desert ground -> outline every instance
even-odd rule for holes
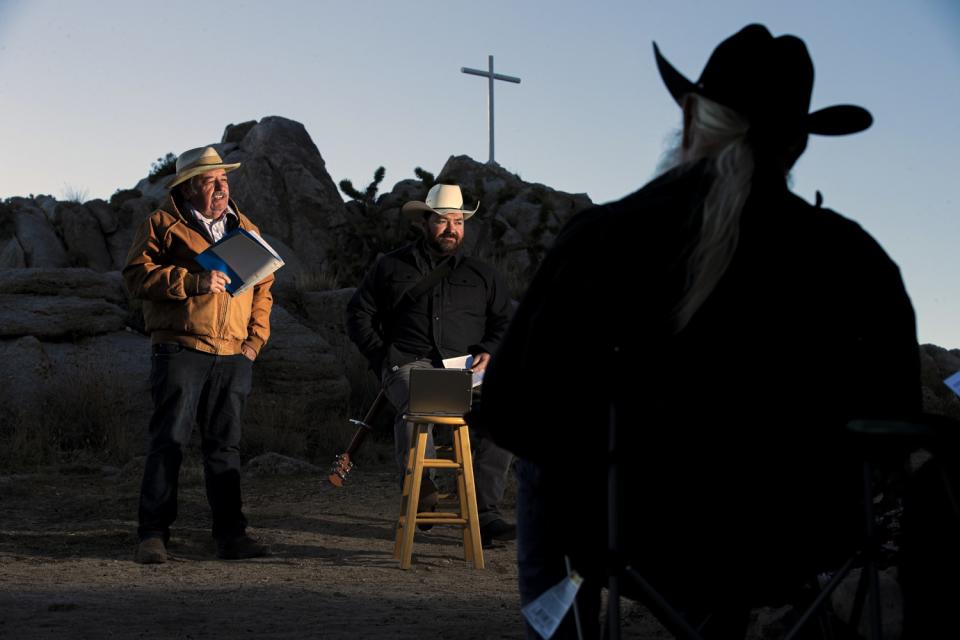
[[[459,530],[439,527],[416,535],[413,567],[405,572],[392,557],[394,523],[399,507],[399,492],[392,467],[384,461],[352,472],[344,489],[334,489],[322,474],[252,475],[244,479],[245,507],[254,535],[272,544],[273,557],[246,561],[215,560],[209,529],[209,516],[198,462],[185,462],[180,491],[180,513],[170,545],[171,560],[163,565],[142,566],[133,562],[140,463],[135,462],[121,469],[76,465],[34,473],[0,476],[0,639],[198,638],[446,638],[511,639],[524,637],[517,590],[514,542],[485,551],[486,569],[477,571],[464,562]],[[669,638],[642,607],[626,604],[623,629],[625,638]],[[508,491],[505,513],[513,519],[513,490]]]

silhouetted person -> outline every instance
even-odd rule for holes
[[[919,364],[913,311],[896,265],[860,226],[830,210],[803,201],[788,190],[786,175],[807,146],[808,134],[842,135],[869,128],[872,116],[859,106],[836,106],[809,113],[814,68],[803,41],[793,36],[773,37],[764,26],[750,25],[717,46],[696,84],[684,78],[654,47],[660,74],[683,113],[682,136],[665,173],[625,199],[578,214],[559,235],[519,307],[486,376],[483,405],[469,419],[519,456],[518,551],[521,599],[526,604],[565,575],[563,555],[585,576],[583,611],[588,630],[595,633],[599,586],[605,582],[607,449],[611,406],[617,419],[616,462],[622,471],[620,528],[628,560],[697,625],[710,617],[705,635],[729,639],[744,631],[749,605],[805,580],[824,562],[846,557],[862,525],[857,508],[861,488],[859,458],[846,447],[844,424],[853,417],[913,414],[920,405]]]

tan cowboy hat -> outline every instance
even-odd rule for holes
[[[423,212],[432,212],[442,215],[461,212],[465,221],[479,209],[479,201],[473,210],[467,210],[463,208],[463,198],[459,185],[436,184],[429,191],[424,202],[416,201],[410,201],[403,205],[402,212],[412,221],[420,221]]]
[[[176,173],[166,187],[169,189],[195,176],[212,170],[223,169],[227,172],[237,169],[241,163],[224,163],[217,151],[211,146],[191,149],[180,154],[176,162]]]

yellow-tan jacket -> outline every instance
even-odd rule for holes
[[[275,277],[271,275],[241,294],[233,296],[226,292],[198,294],[199,277],[204,270],[193,258],[212,244],[189,212],[185,216],[172,196],[141,225],[136,233],[122,273],[128,290],[132,296],[143,300],[143,310],[146,328],[151,334],[153,343],[176,342],[188,348],[219,355],[237,355],[244,343],[258,353],[269,337],[269,318],[273,300],[270,290]],[[257,227],[238,210],[232,199],[229,206],[238,215],[240,228],[259,233]]]

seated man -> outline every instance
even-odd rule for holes
[[[469,354],[474,355],[473,371],[484,371],[508,324],[509,296],[503,280],[492,266],[461,253],[465,223],[477,210],[465,210],[459,186],[436,184],[429,192],[425,202],[412,201],[405,204],[402,211],[424,231],[421,240],[378,258],[347,306],[347,333],[380,376],[384,390],[397,412],[395,427],[396,460],[404,474],[413,426],[401,419],[408,405],[411,369],[442,367],[442,359]],[[495,540],[512,540],[517,528],[502,519],[497,505],[502,498],[511,455],[478,434],[471,436],[474,452],[474,466],[481,535],[485,547]],[[420,499],[421,510],[430,509],[436,502],[436,486],[426,481]],[[428,446],[428,457],[433,455],[432,439]]]
[[[655,50],[660,73],[683,114],[683,130],[670,170],[623,200],[580,213],[562,231],[522,301],[485,378],[484,404],[467,418],[519,456],[518,555],[522,603],[528,603],[565,576],[564,555],[586,579],[583,618],[594,634],[599,590],[606,580],[608,436],[616,433],[614,457],[623,473],[619,491],[620,533],[630,563],[697,625],[706,620],[705,637],[742,638],[754,589],[772,591],[851,549],[859,526],[860,465],[843,440],[845,422],[854,417],[910,414],[920,409],[919,362],[913,311],[896,265],[859,225],[830,210],[809,204],[789,192],[786,175],[805,149],[809,134],[841,135],[869,128],[872,116],[860,107],[838,106],[809,113],[814,68],[803,41],[790,35],[774,38],[764,26],[750,25],[717,46],[696,84],[686,79]],[[541,365],[560,349],[576,356],[561,376],[544,376]],[[569,621],[555,637],[574,637]]]

